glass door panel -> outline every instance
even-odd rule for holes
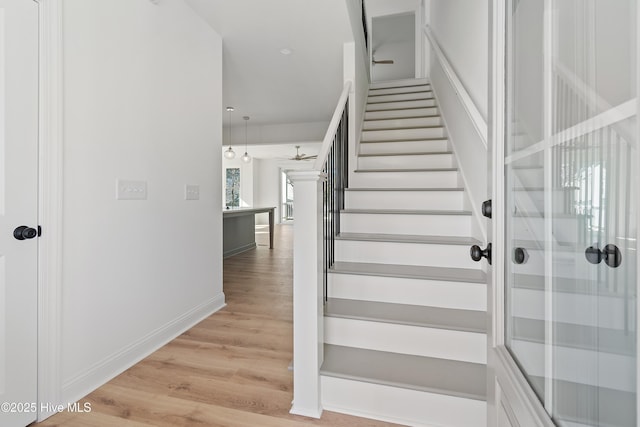
[[[511,0],[508,57],[507,151],[505,160],[506,192],[506,329],[505,342],[549,414],[559,426],[604,426],[636,426],[636,349],[637,329],[636,296],[637,282],[636,243],[637,176],[636,23],[636,0]]]

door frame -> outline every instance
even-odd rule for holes
[[[38,223],[42,226],[43,234],[39,239],[38,252],[38,380],[37,384],[38,408],[37,420],[42,421],[56,412],[50,407],[61,403],[61,309],[62,263],[63,175],[63,45],[62,23],[63,0],[33,0],[39,5],[39,158]],[[43,406],[49,408],[43,411]],[[52,405],[41,405],[47,403]]]
[[[505,268],[504,258],[505,226],[505,204],[504,195],[499,192],[504,188],[505,178],[500,166],[504,159],[505,143],[507,68],[506,54],[507,42],[507,0],[489,0],[489,28],[490,32],[489,49],[489,169],[491,174],[489,194],[491,194],[494,214],[490,226],[490,235],[493,242],[493,265],[488,272],[488,312],[490,316],[490,324],[488,330],[488,364],[487,383],[488,425],[497,426],[501,418],[506,416],[511,426],[529,425],[553,427],[554,424],[505,345],[505,282],[503,272]],[[637,42],[636,49],[636,88],[640,88],[640,7],[636,7]],[[640,386],[640,340],[637,340],[637,357],[636,384]],[[636,89],[636,111],[640,113],[640,89]],[[636,200],[640,200],[640,178],[636,176],[637,193]],[[640,148],[636,142],[636,162],[640,165]],[[640,138],[640,120],[637,120],[636,136]],[[636,312],[640,314],[640,298],[636,298]],[[640,393],[636,393],[636,407],[640,409]],[[637,209],[636,222],[640,225],[640,210]],[[636,287],[640,291],[640,277],[636,278]],[[640,266],[640,251],[637,251],[637,262]],[[553,0],[545,0],[548,7]]]
[[[532,425],[551,427],[555,426],[506,347],[504,342],[505,284],[503,272],[505,267],[504,258],[505,225],[504,202],[504,195],[499,193],[504,186],[505,176],[500,173],[505,151],[506,95],[507,76],[506,72],[507,22],[507,0],[489,0],[489,28],[490,32],[489,49],[489,116],[488,143],[489,153],[488,160],[491,177],[489,181],[493,215],[489,225],[490,241],[494,242],[492,249],[492,265],[487,272],[488,282],[487,308],[490,320],[488,329],[487,400],[487,426],[498,426],[500,410],[504,413],[512,426],[520,426],[519,420],[531,420]]]

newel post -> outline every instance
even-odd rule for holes
[[[319,171],[297,171],[288,174],[294,185],[294,230],[293,263],[293,336],[294,368],[293,372],[294,384],[293,389],[294,397],[290,413],[319,419],[322,413],[319,370],[323,361],[323,310],[322,231],[322,184],[326,175]]]

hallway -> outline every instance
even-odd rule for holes
[[[330,426],[380,426],[389,424],[328,412],[324,412],[322,421],[289,415],[292,396],[292,375],[288,368],[292,354],[292,225],[276,226],[275,249],[268,250],[268,233],[257,233],[258,248],[224,260],[224,289],[227,306],[80,401],[80,407],[86,402],[91,404],[91,413],[60,413],[37,426],[168,426],[298,426],[307,425]]]

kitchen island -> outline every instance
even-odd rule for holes
[[[223,210],[223,257],[226,258],[256,248],[255,235],[255,215],[261,213],[269,213],[269,248],[273,249],[274,223],[274,215],[275,207],[270,207],[246,208],[231,208]]]

